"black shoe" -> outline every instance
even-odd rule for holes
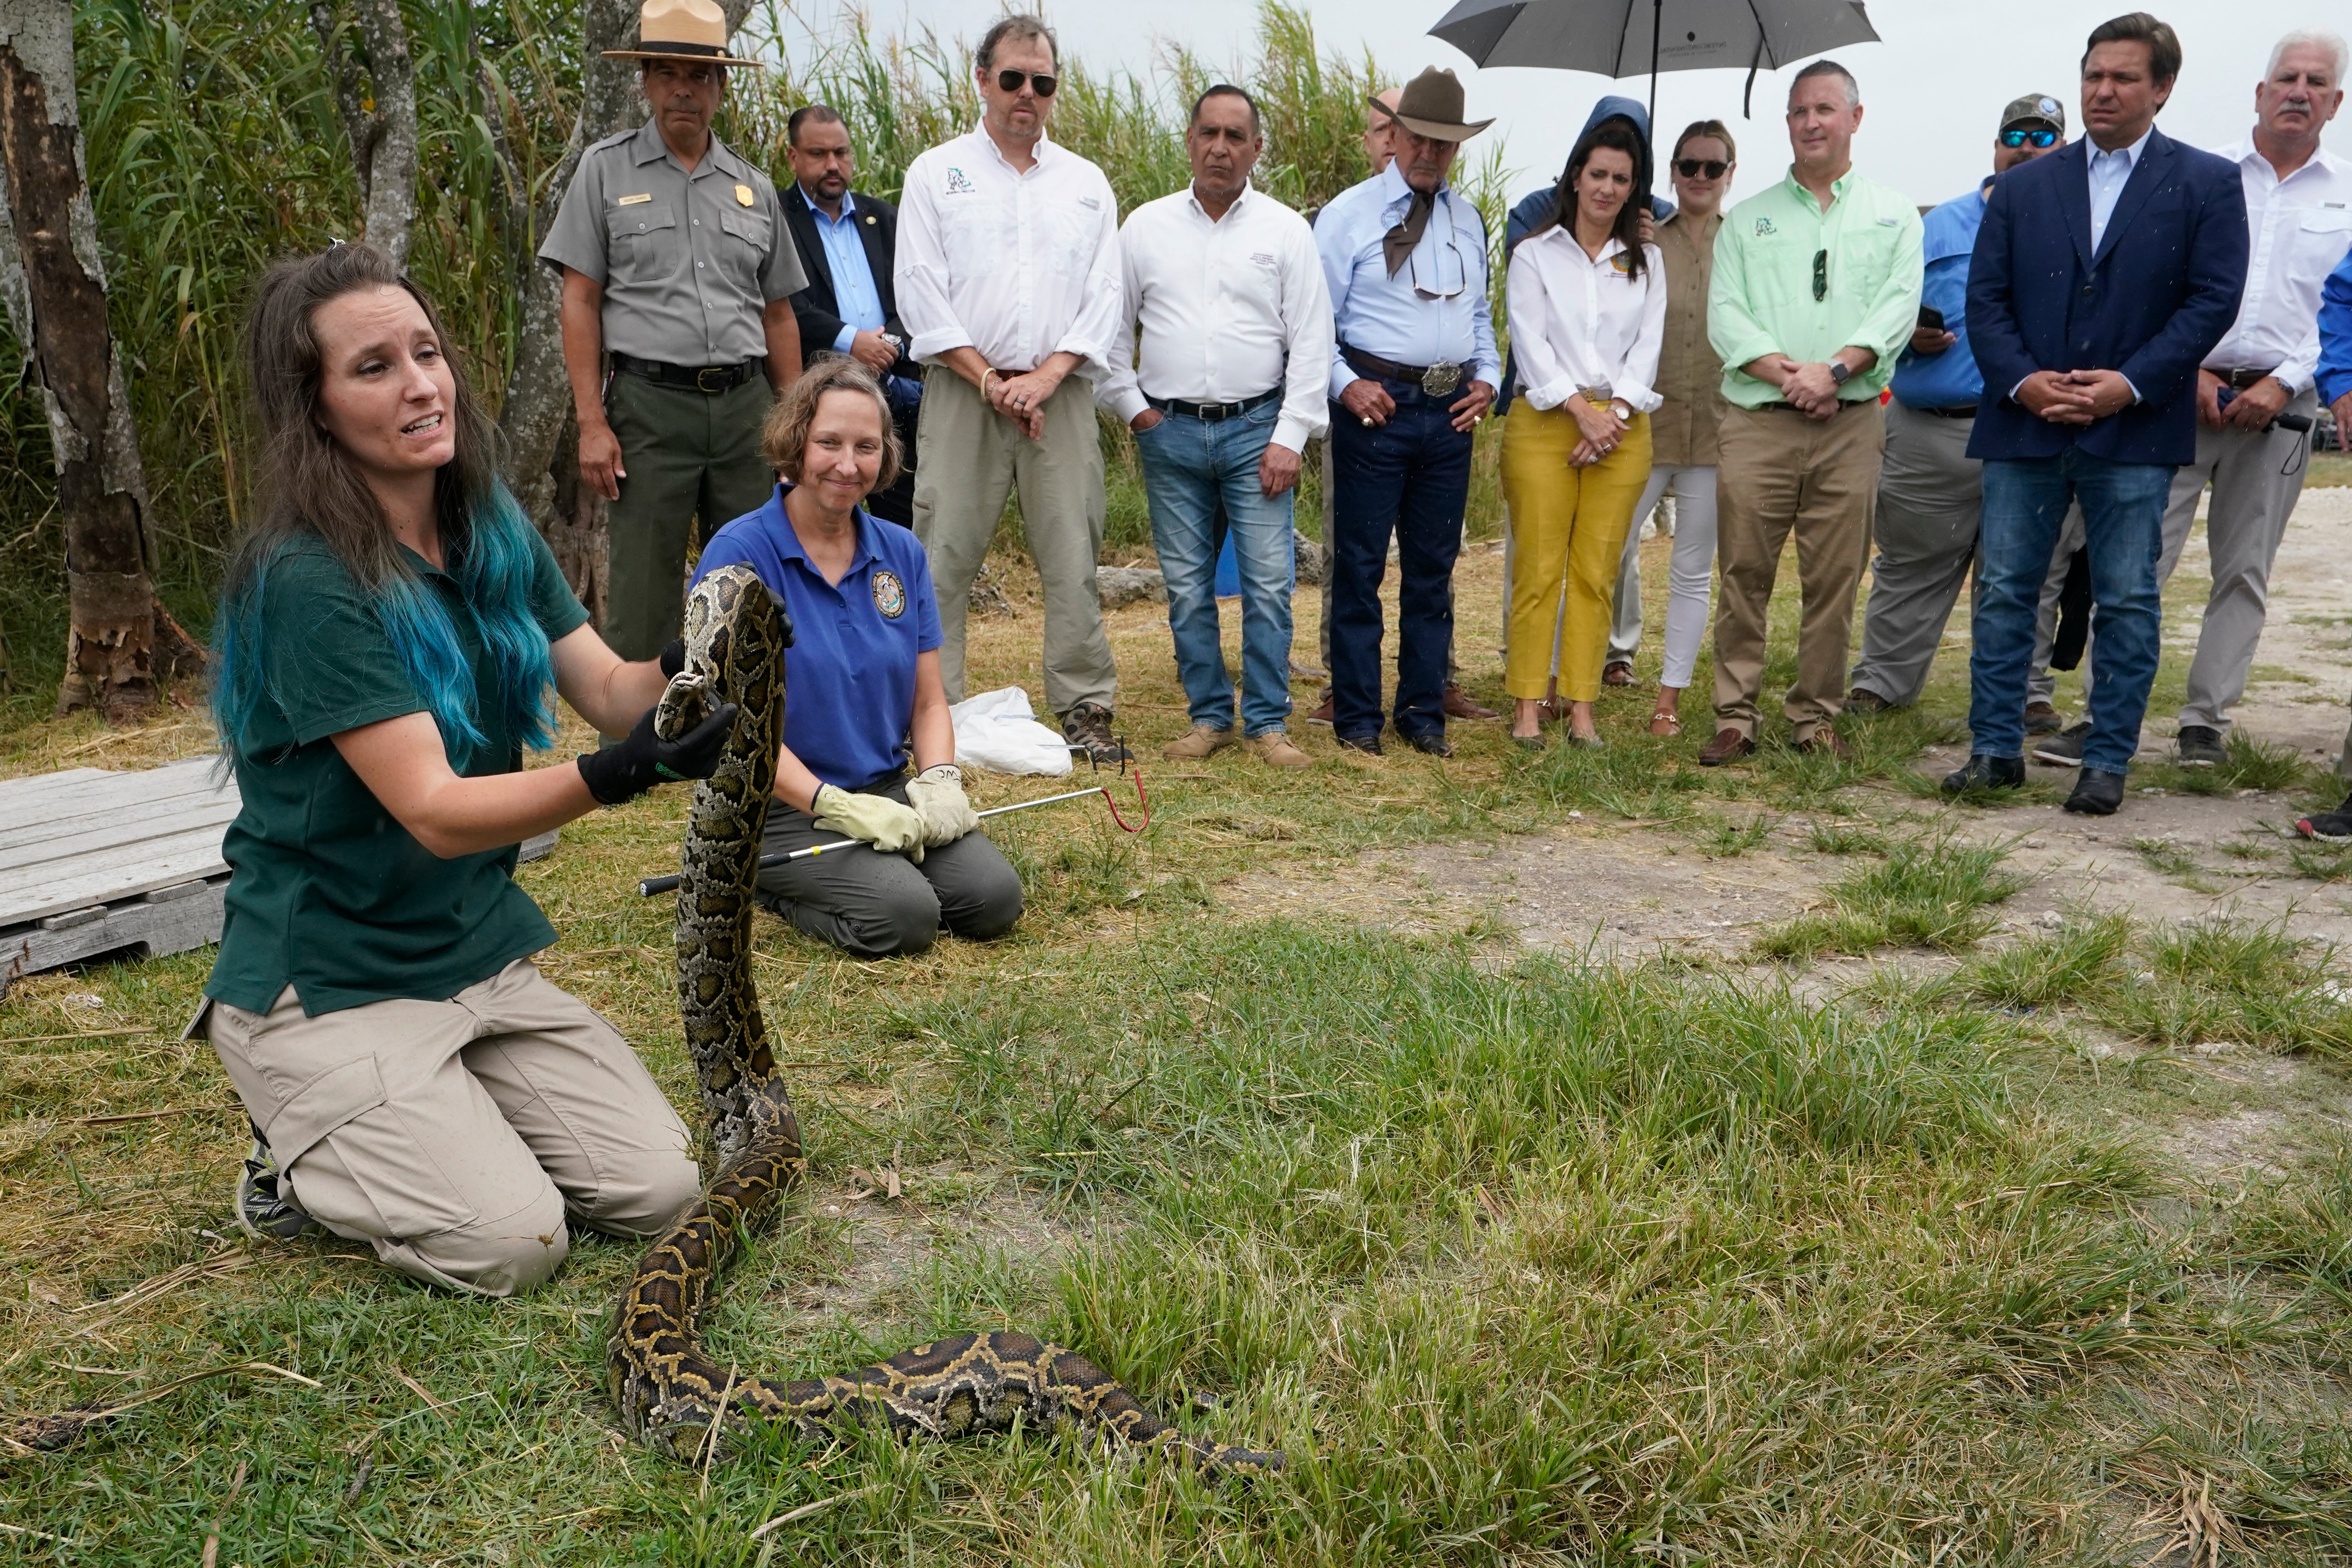
[[[2082,770],[2075,787],[2063,805],[2063,809],[2071,813],[2105,816],[2113,815],[2122,803],[2125,790],[2125,774],[2085,767]]]
[[[2053,705],[2045,701],[2035,701],[2028,704],[2024,710],[2023,721],[2024,732],[2031,737],[2055,733],[2063,727],[2063,720]]]
[[[1337,743],[1341,750],[1354,752],[1379,757],[1384,754],[1382,743],[1377,733],[1368,735],[1338,737]]]
[[[2210,767],[2225,764],[2230,761],[2230,755],[2220,731],[2210,726],[2182,725],[2179,730],[2177,741],[2177,761],[2182,767]]]
[[[256,1239],[294,1240],[322,1228],[286,1195],[276,1158],[256,1126],[251,1150],[244,1162],[236,1191],[235,1220],[239,1229]]]
[[[2084,720],[2065,728],[2057,734],[2032,747],[2032,755],[2035,760],[2051,765],[2074,767],[2081,766],[2084,746],[2091,729],[2090,721]]]
[[[2334,810],[2302,818],[2295,824],[2297,832],[2305,837],[2329,842],[2352,842],[2352,795],[2347,795],[2347,799]]]
[[[1454,749],[1442,731],[1410,734],[1402,736],[1407,744],[1418,752],[1443,758],[1451,758],[1454,753]]]
[[[1945,777],[1940,787],[1945,794],[1958,795],[1978,790],[2021,788],[2026,780],[2022,758],[2004,758],[1983,753],[1972,754],[1966,764]]]
[[[1895,706],[1880,694],[1871,689],[1856,687],[1849,691],[1843,706],[1846,710],[1864,715],[1882,714]]]
[[[1111,733],[1112,710],[1098,702],[1082,701],[1073,706],[1062,720],[1065,736],[1075,747],[1083,748],[1094,763],[1100,765],[1115,765],[1129,759],[1129,751]]]

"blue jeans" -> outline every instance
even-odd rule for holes
[[[2170,466],[2118,463],[2074,448],[2053,458],[1984,462],[1981,533],[1982,565],[1974,600],[1970,726],[1972,752],[2005,758],[2022,756],[2023,716],[2041,592],[2068,507],[2078,501],[2084,513],[2095,607],[2093,626],[2098,649],[2087,698],[2093,727],[2084,743],[2083,767],[2125,773],[2134,754],[2159,655],[2161,526],[2174,470]]]
[[[1290,595],[1294,570],[1293,491],[1269,498],[1262,492],[1258,465],[1280,412],[1279,399],[1235,417],[1213,423],[1163,409],[1161,420],[1136,436],[1157,550],[1166,584],[1176,660],[1192,722],[1223,731],[1234,723],[1234,683],[1224,663],[1214,587],[1217,512],[1223,502],[1241,575],[1243,644],[1242,714],[1246,735],[1284,730],[1291,710],[1287,664],[1293,629]]]
[[[1330,405],[1333,505],[1331,667],[1335,734],[1345,741],[1376,736],[1381,727],[1381,667],[1384,623],[1379,595],[1392,530],[1398,543],[1400,562],[1398,678],[1392,719],[1402,736],[1444,736],[1443,700],[1453,633],[1452,574],[1460,546],[1472,455],[1472,435],[1453,429],[1448,405],[1463,394],[1432,399],[1415,384],[1383,380],[1379,384],[1397,405],[1386,423],[1369,429],[1336,401]]]

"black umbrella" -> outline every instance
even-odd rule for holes
[[[1749,95],[1758,70],[1783,67],[1829,47],[1879,40],[1860,0],[1461,0],[1429,31],[1463,50],[1478,66],[1516,66],[1581,70],[1614,78],[1650,74],[1650,107],[1654,117],[1657,76],[1661,71],[1746,68]]]

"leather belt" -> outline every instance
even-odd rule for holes
[[[1467,367],[1452,362],[1428,366],[1411,365],[1381,358],[1343,343],[1341,350],[1343,361],[1367,377],[1415,384],[1429,397],[1444,397],[1458,390],[1468,379]]]
[[[1911,411],[1935,417],[1948,419],[1971,419],[1977,416],[1979,411],[1979,405],[1975,405],[1916,408]]]
[[[760,372],[761,361],[749,360],[728,365],[692,367],[639,359],[615,352],[610,356],[614,369],[662,385],[689,389],[713,395],[730,391]]]
[[[1219,403],[1197,403],[1181,399],[1150,397],[1147,394],[1147,403],[1163,412],[1178,414],[1212,423],[1235,418],[1276,401],[1282,396],[1283,389],[1279,386],[1254,397],[1235,402]]]
[[[1804,413],[1794,405],[1785,400],[1774,400],[1755,406],[1757,411],[1781,411]],[[1834,412],[1841,414],[1848,409],[1864,405],[1864,400],[1850,400],[1839,399]]]
[[[2240,368],[2210,372],[2226,385],[2242,392],[2250,390],[2261,382],[2275,375],[2275,366],[2268,369],[2256,369]]]

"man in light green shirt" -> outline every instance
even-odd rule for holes
[[[1785,180],[1731,209],[1717,237],[1708,319],[1709,340],[1726,365],[1718,477],[1718,558],[1722,577],[1715,637],[1717,734],[1699,753],[1702,765],[1718,765],[1755,752],[1769,604],[1782,547],[1795,533],[1801,584],[1798,675],[1783,703],[1799,749],[1845,752],[1832,723],[1840,711],[1855,596],[1866,556],[1885,437],[1879,398],[1916,322],[1923,279],[1921,220],[1910,201],[1853,173],[1851,146],[1864,113],[1853,76],[1826,58],[1805,68],[1792,83],[1787,116],[1794,161]]]

